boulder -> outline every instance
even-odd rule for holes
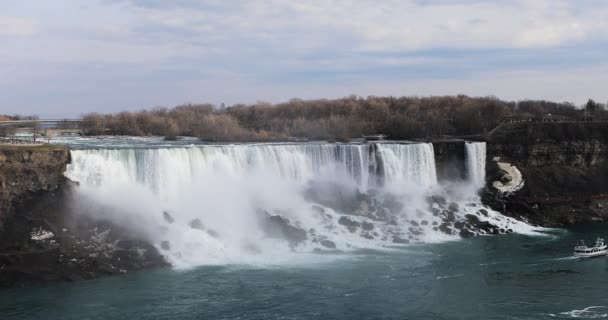
[[[175,219],[171,216],[169,212],[165,211],[163,211],[163,217],[166,222],[170,224],[174,223]]]
[[[338,221],[338,223],[346,227],[347,227],[348,230],[353,233],[355,232],[357,228],[361,227],[361,223],[352,219],[351,218],[346,216],[342,216]]]
[[[320,241],[320,244],[325,247],[330,249],[334,249],[336,248],[336,244],[334,242],[330,240],[325,239]]]

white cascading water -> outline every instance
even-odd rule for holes
[[[437,230],[444,220],[437,214],[436,204],[429,204],[429,195],[439,190],[432,144],[378,144],[283,144],[237,145],[147,149],[115,149],[73,150],[66,176],[80,185],[77,189],[79,199],[90,207],[99,206],[104,208],[102,217],[131,229],[154,243],[170,262],[178,268],[204,264],[253,263],[288,259],[293,252],[310,252],[316,249],[336,249],[379,248],[411,242],[430,242],[457,238],[456,232],[451,236]],[[306,234],[306,239],[295,246],[287,241],[270,237],[260,221],[261,217],[279,216]],[[467,159],[472,155],[485,158],[485,145],[467,145]],[[481,179],[481,166],[469,166],[469,175]],[[515,222],[505,217],[504,228],[515,226]],[[482,204],[477,203],[464,210],[477,210]],[[503,219],[498,213],[491,212],[489,218]]]
[[[434,187],[437,183],[437,179],[434,155],[433,144],[423,144],[404,145],[396,144],[377,144],[383,170],[383,178],[386,184],[390,184],[396,182],[410,181],[418,183],[425,187]]]
[[[465,166],[466,166],[468,179],[473,185],[479,188],[483,187],[485,185],[486,171],[486,142],[465,142],[466,159]]]

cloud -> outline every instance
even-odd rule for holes
[[[31,36],[37,33],[38,28],[35,22],[25,19],[7,16],[0,16],[0,37],[26,37]]]
[[[136,15],[144,18],[137,22],[152,25],[158,28],[189,30],[202,38],[214,40],[230,40],[243,35],[260,42],[288,47],[293,46],[313,48],[330,45],[336,38],[341,41],[348,38],[349,50],[400,50],[404,51],[443,47],[458,48],[534,48],[560,46],[597,37],[606,37],[608,32],[608,5],[593,1],[588,3],[559,0],[473,1],[413,1],[389,0],[383,1],[361,0],[354,2],[347,0],[310,0],[305,2],[278,0],[246,1],[187,1],[167,2],[144,0],[116,1],[128,4]]]
[[[292,97],[332,97],[350,94],[492,94],[511,99],[534,97],[581,102],[587,96],[602,100],[603,90],[593,82],[606,77],[596,71],[605,69],[605,53],[608,49],[608,3],[604,0],[569,1],[565,0],[356,0],[314,0],[302,1],[280,0],[97,0],[62,0],[32,4],[34,0],[10,1],[0,18],[0,112],[5,105],[18,106],[23,110],[39,110],[38,105],[53,106],[61,110],[122,109],[192,101],[227,102],[275,101]],[[584,82],[587,86],[575,86],[572,81]]]

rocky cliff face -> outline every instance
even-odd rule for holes
[[[3,229],[3,223],[13,211],[15,207],[22,204],[36,195],[44,192],[56,190],[62,186],[65,179],[63,174],[70,159],[70,155],[69,151],[66,147],[52,146],[36,146],[32,147],[16,146],[0,146],[0,233]]]
[[[556,226],[583,222],[608,221],[608,123],[517,123],[501,126],[489,135],[487,147],[488,163],[487,162],[489,184],[483,200],[504,213],[523,217],[541,225]]]
[[[159,253],[156,248],[142,238],[106,221],[92,218],[83,207],[74,206],[71,189],[79,187],[65,178],[63,174],[71,158],[67,147],[41,146],[39,147],[0,147],[0,220],[2,227],[0,231],[0,287],[39,284],[51,281],[68,281],[82,279],[90,279],[105,275],[126,273],[130,271],[167,265],[164,259]]]
[[[437,140],[433,142],[433,146],[435,157],[437,176],[440,181],[452,181],[464,179],[466,178],[465,157],[465,140]]]

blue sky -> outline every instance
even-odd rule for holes
[[[589,97],[604,102],[608,99],[608,0],[501,0],[489,1],[467,0],[256,0],[56,0],[52,1],[0,0],[0,113],[34,113],[46,117],[74,117],[89,111],[112,112],[196,102],[227,103],[278,102],[294,98],[331,98],[349,95],[441,95],[448,94],[491,95],[510,100],[529,98],[582,103]]]

